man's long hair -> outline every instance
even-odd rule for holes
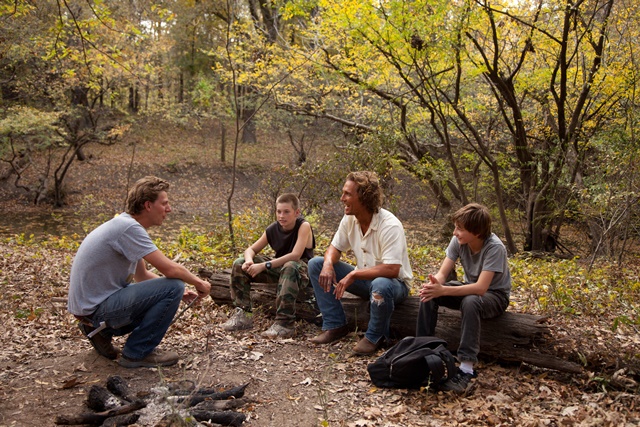
[[[132,215],[136,215],[140,213],[144,210],[144,204],[148,201],[152,203],[156,201],[160,193],[169,189],[170,185],[168,182],[160,178],[153,176],[146,176],[146,177],[139,179],[131,188],[128,193],[126,204],[126,212]]]
[[[378,176],[375,172],[367,171],[356,171],[348,174],[347,181],[354,181],[357,185],[357,191],[360,201],[370,212],[375,213],[379,212],[384,200],[384,196],[380,184]]]

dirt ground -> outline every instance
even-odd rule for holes
[[[91,385],[104,385],[108,376],[120,375],[135,393],[151,393],[159,399],[142,411],[138,426],[155,426],[166,412],[181,410],[177,404],[159,405],[167,384],[188,381],[203,387],[227,388],[247,383],[246,396],[249,402],[239,410],[247,415],[246,426],[349,426],[633,426],[640,425],[640,398],[635,377],[621,366],[616,379],[622,387],[613,388],[594,371],[572,376],[525,365],[501,365],[489,360],[478,365],[479,377],[465,397],[429,391],[377,389],[370,381],[365,367],[375,358],[353,356],[350,352],[358,337],[354,334],[330,346],[313,346],[307,340],[319,332],[318,326],[299,322],[296,338],[272,341],[259,336],[272,320],[258,311],[253,330],[228,334],[219,327],[231,313],[231,308],[206,301],[199,307],[190,309],[170,329],[161,346],[178,351],[182,360],[175,366],[159,369],[127,369],[97,355],[65,309],[66,290],[73,251],[21,245],[3,239],[0,243],[0,321],[3,325],[0,340],[0,426],[54,426],[55,416],[85,413],[85,399]],[[225,191],[231,183],[228,166],[217,164],[215,148],[177,147],[148,142],[138,147],[134,164],[137,177],[149,173],[167,177],[175,185],[171,193],[176,218],[216,216],[225,211]],[[120,208],[132,152],[116,154],[106,148],[94,149],[92,161],[76,165],[69,183],[71,205],[62,213],[87,212],[87,200],[95,201],[94,216],[111,214]],[[640,353],[640,340],[635,330],[621,327],[616,334],[593,319],[559,317],[551,319],[553,334],[568,355],[578,349],[593,358],[602,357],[602,365],[611,369],[621,362],[610,355],[612,347],[627,355]],[[33,208],[6,186],[0,189],[0,208],[12,224],[21,224],[15,232],[31,233],[30,224],[19,220],[51,214],[47,207]],[[261,169],[247,166],[238,178],[238,199],[253,203],[252,185]],[[411,206],[406,203],[404,215],[412,217]],[[422,220],[417,208],[412,219]],[[154,141],[154,135],[147,135],[146,141]],[[518,294],[513,297],[517,310]]]

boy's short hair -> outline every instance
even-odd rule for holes
[[[169,189],[170,185],[168,182],[160,178],[153,176],[147,176],[138,180],[129,191],[126,202],[126,212],[131,215],[136,215],[140,213],[144,210],[144,204],[148,201],[152,203],[156,201],[160,193]]]
[[[487,239],[491,234],[491,217],[488,209],[483,205],[475,203],[471,203],[461,208],[454,213],[452,217],[453,224],[463,228],[483,240]]]
[[[360,201],[371,213],[378,213],[383,203],[384,197],[377,174],[375,172],[367,171],[356,171],[348,174],[347,181],[354,181],[357,185],[357,191]]]
[[[295,194],[291,193],[284,193],[277,198],[276,203],[277,204],[284,203],[290,203],[294,211],[297,211],[299,207],[299,200],[297,196]]]

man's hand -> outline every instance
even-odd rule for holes
[[[211,284],[207,281],[198,278],[199,282],[198,283],[194,283],[195,288],[196,286],[197,296],[201,299],[202,299],[210,295]]]
[[[198,298],[198,293],[195,292],[189,289],[185,289],[182,300],[184,303],[189,304]]]
[[[337,300],[340,300],[344,294],[345,290],[356,280],[353,277],[353,272],[351,272],[345,276],[342,280],[335,285],[334,295]]]
[[[333,265],[329,263],[324,263],[324,264],[319,276],[319,284],[325,292],[330,292],[331,286],[335,283],[336,279],[335,271]]]
[[[427,302],[434,298],[442,296],[443,292],[443,287],[434,275],[430,274],[429,276],[429,282],[424,282],[420,290],[419,294],[421,302]]]

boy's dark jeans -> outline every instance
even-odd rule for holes
[[[457,354],[459,361],[477,362],[477,358],[480,348],[481,319],[487,319],[497,317],[505,311],[509,302],[506,296],[497,292],[487,291],[483,296],[471,295],[460,297],[440,297],[420,304],[416,328],[416,336],[434,336],[438,317],[438,307],[442,306],[461,311],[461,336]],[[445,286],[461,286],[462,282],[453,281],[445,283]]]

